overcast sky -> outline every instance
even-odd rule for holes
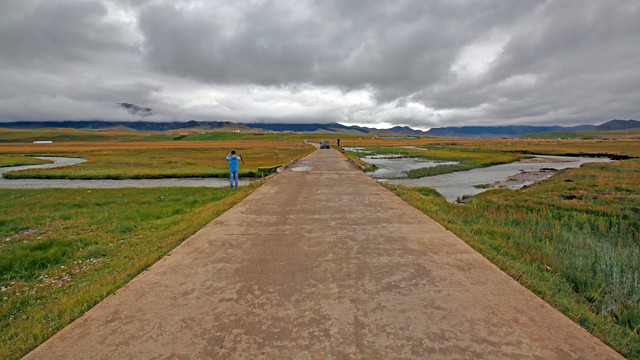
[[[238,122],[336,122],[382,127],[406,125],[418,128],[471,125],[558,125],[597,124],[613,119],[640,118],[640,0],[390,0],[271,0],[232,1],[94,0],[0,0],[0,121],[39,120],[142,120],[153,121],[228,120]],[[122,101],[151,109],[140,113],[117,105]]]

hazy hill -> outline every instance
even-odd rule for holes
[[[622,130],[634,128],[640,128],[640,121],[634,120],[621,120],[615,119],[617,120],[612,120],[597,126],[594,130],[603,131]]]
[[[530,134],[556,132],[572,132],[592,130],[601,131],[623,130],[633,128],[640,128],[640,121],[634,120],[612,120],[598,126],[592,125],[585,125],[569,127],[555,126],[474,126],[433,128],[426,132],[415,130],[406,126],[398,126],[388,129],[381,129],[358,126],[348,126],[337,123],[313,123],[309,124],[299,123],[288,124],[284,123],[235,123],[227,121],[192,121],[185,122],[161,122],[139,121],[135,122],[115,121],[41,121],[0,123],[0,127],[19,129],[54,128],[94,129],[119,128],[128,128],[136,130],[147,130],[162,131],[193,128],[202,129],[237,129],[247,132],[262,130],[266,130],[278,132],[321,132],[355,134],[412,135],[426,135],[442,137],[456,137],[479,138],[514,137]]]
[[[266,123],[244,123],[242,124],[253,128],[262,129],[280,132],[292,131],[293,132],[326,132],[347,133],[378,134],[405,135],[425,135],[426,133],[422,131],[413,129],[407,126],[398,126],[387,129],[382,129],[358,126],[346,126],[335,122],[326,124],[319,123],[305,124]]]
[[[640,131],[640,121],[632,120],[612,120],[597,126],[595,126],[585,131],[570,131],[566,130],[562,131],[554,131],[526,134],[519,137],[524,138],[553,139],[559,138],[568,139],[590,139],[599,138],[616,135],[621,135],[615,133],[627,133],[632,129],[636,131]]]
[[[407,126],[398,126],[388,129],[384,129],[392,133],[404,135],[427,135],[427,132],[422,131],[413,129]]]
[[[359,132],[366,133],[365,131],[337,123],[328,123],[324,124],[320,123],[312,123],[308,124],[298,123],[242,123],[240,124],[251,128],[267,130],[278,132],[314,132],[318,131],[337,132],[341,132],[355,130]]]
[[[583,125],[579,126],[570,127],[554,126],[477,126],[455,127],[432,128],[426,133],[429,135],[444,137],[513,137],[527,134],[544,132],[559,131],[582,131],[595,128],[595,125]]]

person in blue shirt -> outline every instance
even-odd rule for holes
[[[229,162],[230,180],[230,187],[234,189],[234,178],[235,180],[235,187],[237,190],[238,186],[238,174],[239,168],[238,161],[243,159],[242,158],[242,157],[236,154],[235,150],[232,150],[231,153],[226,156],[226,160]]]

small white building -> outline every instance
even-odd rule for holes
[[[44,141],[46,140],[42,140],[40,141],[33,141],[34,144],[46,144],[53,143],[53,141],[48,140]]]

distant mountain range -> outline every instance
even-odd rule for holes
[[[570,127],[554,126],[497,126],[493,127],[479,126],[453,127],[433,128],[426,132],[427,135],[441,137],[475,137],[480,138],[503,137],[515,137],[530,134],[549,132],[567,132],[590,131],[602,131],[623,130],[635,128],[640,128],[640,121],[634,120],[612,120],[600,125],[582,125]]]
[[[380,129],[357,126],[348,126],[337,123],[288,124],[282,123],[235,123],[227,121],[192,121],[185,122],[159,122],[141,121],[133,122],[119,121],[115,122],[107,121],[40,121],[0,123],[0,127],[17,129],[56,128],[101,129],[123,127],[139,130],[150,130],[161,131],[194,128],[205,129],[235,129],[245,131],[256,131],[263,130],[279,132],[317,132],[363,134],[397,135],[406,136],[424,135],[442,137],[475,137],[479,138],[502,137],[515,137],[528,134],[555,131],[575,132],[580,131],[607,131],[640,128],[640,121],[634,120],[612,120],[597,126],[593,125],[585,125],[569,127],[555,126],[474,126],[433,128],[426,132],[405,126],[398,126],[387,129]],[[133,109],[137,111],[145,111],[148,109]]]
[[[323,124],[319,123],[312,123],[308,124],[304,123],[294,123],[290,124],[286,123],[243,123],[239,124],[252,128],[280,132],[314,132],[318,131],[333,132],[347,132],[353,130],[351,127],[336,123],[327,123]]]
[[[124,127],[136,130],[149,130],[160,131],[195,128],[204,129],[218,129],[227,128],[247,131],[260,130],[279,132],[316,132],[339,133],[370,134],[409,135],[425,135],[426,132],[405,127],[398,126],[388,129],[381,129],[357,126],[347,126],[337,123],[313,123],[309,124],[297,123],[290,124],[282,123],[235,123],[227,121],[192,121],[185,122],[161,122],[139,121],[135,122],[117,121],[28,121],[0,123],[0,127],[19,129],[58,128],[93,129],[103,129],[119,127]]]
[[[551,126],[477,126],[455,127],[432,128],[426,133],[429,135],[441,137],[493,137],[500,136],[513,137],[528,134],[553,131],[582,131],[595,129],[597,127],[593,125],[582,125],[573,127]]]
[[[135,122],[121,121],[23,121],[19,122],[0,123],[0,127],[8,128],[21,129],[54,128],[96,129],[103,129],[120,127],[124,127],[136,130],[143,130],[162,131],[189,128],[216,129],[228,127],[241,128],[250,129],[232,122],[217,121],[197,122],[199,121],[177,122],[161,122],[139,121]]]
[[[612,120],[597,126],[594,130],[603,131],[623,130],[635,128],[640,128],[640,121],[634,120]]]
[[[245,123],[239,124],[249,127],[273,131],[280,132],[328,132],[364,134],[378,134],[401,135],[426,135],[426,132],[419,130],[415,130],[406,126],[403,127],[399,126],[387,129],[381,129],[357,126],[346,126],[335,122],[324,124],[320,123],[302,124],[270,123]]]

